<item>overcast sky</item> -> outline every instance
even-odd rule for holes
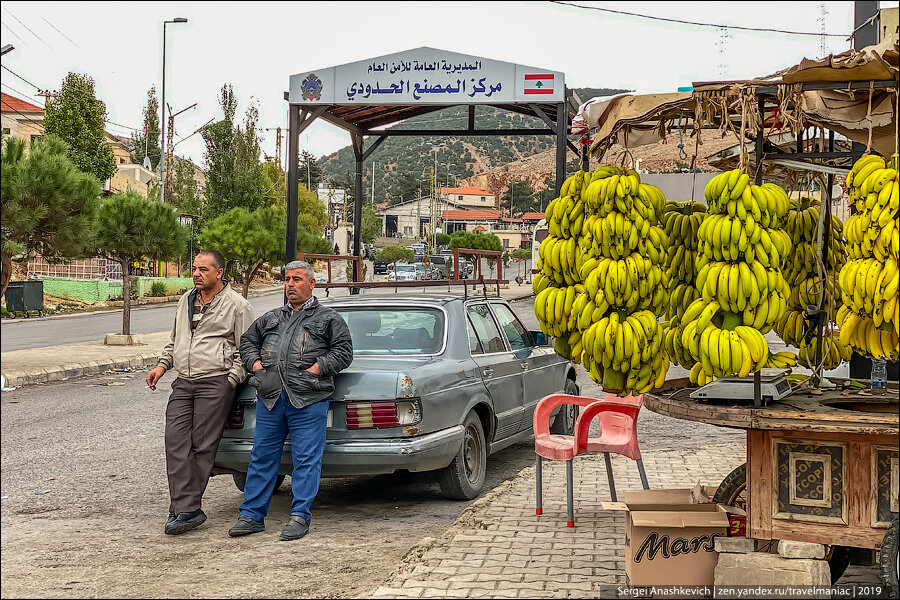
[[[56,89],[69,70],[89,74],[96,82],[98,96],[106,102],[111,132],[129,136],[130,128],[142,128],[142,109],[149,86],[161,87],[162,21],[186,16],[190,23],[167,26],[167,102],[177,111],[197,101],[197,107],[176,118],[176,142],[213,118],[222,118],[216,97],[223,82],[233,83],[242,113],[252,98],[259,103],[261,128],[286,127],[286,103],[289,75],[424,46],[565,72],[568,87],[604,87],[633,89],[640,93],[673,91],[692,82],[762,76],[821,54],[822,37],[730,30],[724,42],[721,30],[604,13],[546,2],[126,2],[2,2],[1,43],[16,46],[1,62],[29,84],[2,69],[2,91],[27,100],[40,100],[34,87]],[[847,34],[853,29],[853,1],[836,2],[584,2],[580,4],[708,23]],[[349,144],[348,133],[320,121],[301,136],[301,147],[320,157]],[[176,152],[203,164],[204,145],[199,133],[176,147]],[[844,36],[825,38],[826,52],[842,52],[851,46]],[[275,131],[261,131],[263,151],[275,155]],[[881,2],[882,8],[897,6],[898,2]]]

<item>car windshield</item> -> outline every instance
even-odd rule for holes
[[[415,270],[415,266],[413,265],[397,265],[397,269],[396,267],[397,272],[414,272]]]
[[[443,342],[445,325],[443,312],[436,309],[403,307],[367,308],[348,308],[338,308],[337,311],[347,324],[350,330],[355,355],[382,355],[433,354],[439,352]]]

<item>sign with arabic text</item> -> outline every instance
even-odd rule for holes
[[[564,102],[564,73],[423,47],[416,49],[348,64],[301,72],[290,77],[290,103],[295,104],[379,105],[440,104],[500,104],[514,102]]]

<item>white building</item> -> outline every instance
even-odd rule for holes
[[[441,188],[442,199],[446,202],[452,202],[465,209],[477,209],[490,210],[498,208],[496,202],[496,197],[484,190],[476,186],[470,186],[466,187],[445,187]]]

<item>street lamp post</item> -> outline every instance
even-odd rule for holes
[[[165,20],[163,24],[163,43],[162,66],[162,89],[161,112],[161,153],[160,164],[165,165],[166,149],[166,115],[165,117],[166,103],[165,93],[166,85],[166,26],[170,23],[188,23],[187,18],[179,17],[172,20]],[[165,202],[165,170],[166,166],[161,166],[160,202]]]

